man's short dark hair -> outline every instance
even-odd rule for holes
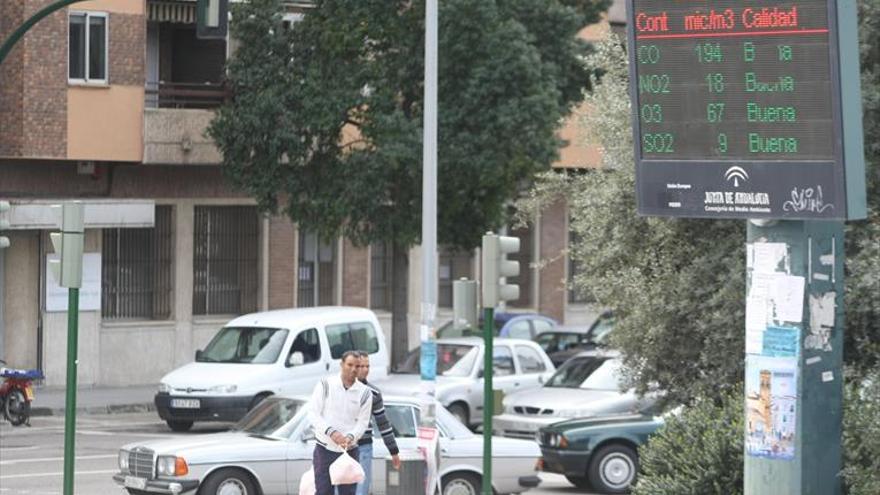
[[[359,358],[369,357],[369,353],[365,351],[361,350],[355,351],[356,352],[357,352]]]
[[[350,357],[358,358],[360,357],[360,353],[361,351],[354,350],[350,350],[348,351],[347,351],[342,354],[341,361],[344,362]]]

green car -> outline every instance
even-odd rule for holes
[[[637,476],[639,462],[637,449],[665,422],[662,417],[645,414],[631,414],[567,420],[540,428],[537,437],[542,453],[542,471],[561,474],[577,487],[602,493],[613,494],[627,493]]]

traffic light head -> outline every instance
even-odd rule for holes
[[[82,279],[82,265],[84,234],[84,224],[83,220],[84,214],[82,202],[71,202],[63,204],[62,217],[62,231],[50,233],[50,239],[55,252],[59,255],[59,259],[50,261],[50,270],[61,287],[80,288]]]
[[[502,283],[502,277],[513,277],[519,275],[519,262],[505,259],[505,255],[519,252],[520,246],[520,239],[513,237],[500,236],[490,233],[483,236],[482,247],[482,285],[483,307],[496,307],[500,301],[514,300],[519,298],[519,285]]]

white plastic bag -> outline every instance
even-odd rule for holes
[[[332,485],[345,485],[358,483],[364,480],[365,474],[363,469],[358,462],[345,452],[330,465],[329,470],[330,479]]]
[[[302,477],[299,484],[299,495],[316,495],[316,487],[315,483],[314,470],[310,467],[309,469]]]

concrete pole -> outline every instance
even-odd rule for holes
[[[844,316],[844,247],[843,223],[838,221],[771,221],[762,225],[749,222],[748,231],[745,427],[745,495],[840,495],[840,483],[843,377],[842,367]]]

